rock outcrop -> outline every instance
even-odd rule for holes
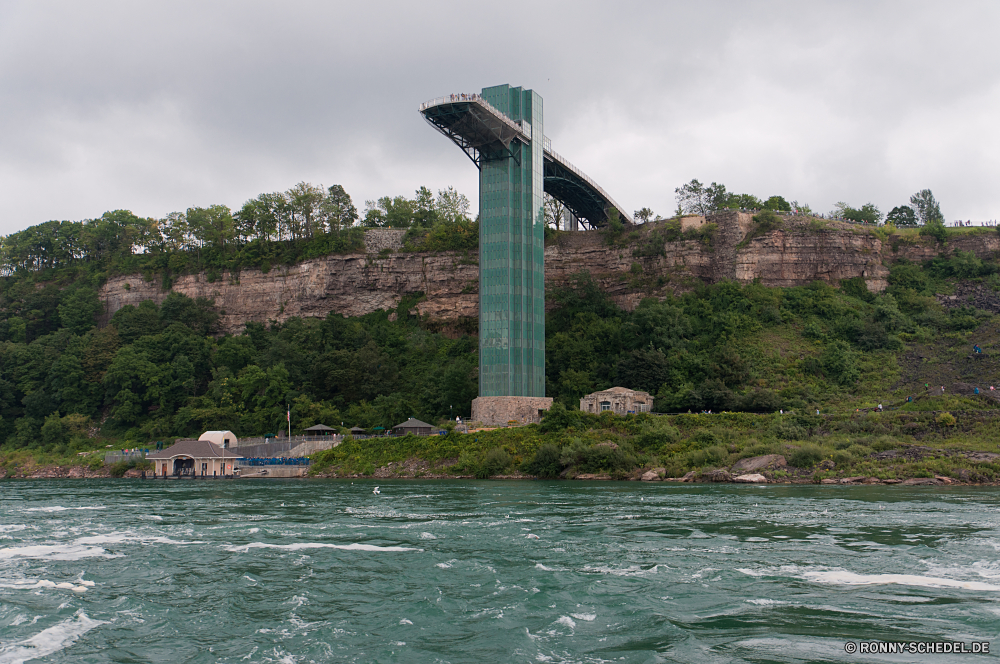
[[[800,286],[820,279],[836,286],[841,279],[862,277],[873,292],[886,289],[888,270],[885,264],[898,259],[925,260],[945,250],[932,239],[891,236],[885,244],[872,230],[844,223],[800,217],[783,216],[779,226],[763,232],[748,213],[729,211],[704,218],[687,218],[677,227],[656,221],[613,236],[605,232],[559,233],[545,248],[547,289],[566,285],[574,275],[587,272],[618,305],[631,311],[644,297],[662,297],[687,291],[699,284],[731,279],[745,284],[757,280],[765,286]],[[364,253],[327,256],[264,272],[255,268],[224,274],[209,282],[206,273],[178,276],[170,289],[188,296],[212,298],[222,312],[221,331],[238,334],[248,322],[284,321],[293,317],[321,317],[333,312],[349,317],[398,308],[405,297],[417,301],[408,311],[440,329],[475,332],[478,319],[478,258],[475,252],[418,253],[402,251],[402,231],[375,228],[367,233]],[[137,275],[111,277],[101,289],[106,323],[117,309],[149,300],[160,302],[169,294],[155,277],[151,282]],[[982,259],[1000,254],[1000,234],[976,234],[949,239],[947,250],[972,251]],[[985,301],[988,293],[975,294]]]
[[[736,462],[732,468],[732,472],[749,473],[761,470],[773,470],[787,467],[787,463],[783,455],[773,454],[742,459]]]
[[[732,481],[735,483],[753,483],[758,484],[763,483],[767,483],[766,477],[760,474],[754,473],[752,474],[746,474],[733,477]]]

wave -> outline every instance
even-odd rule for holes
[[[841,585],[877,585],[892,584],[938,588],[956,588],[972,590],[1000,591],[1000,586],[981,582],[965,581],[943,578],[904,574],[881,574],[867,575],[844,571],[811,571],[802,575],[807,579],[814,582]]]
[[[27,661],[42,658],[69,647],[81,636],[92,629],[107,622],[88,618],[82,611],[78,611],[73,618],[61,622],[44,630],[32,637],[21,641],[4,643],[0,644],[0,664],[22,664]]]
[[[143,544],[173,544],[177,545],[200,544],[206,543],[203,541],[192,541],[174,540],[167,537],[157,536],[148,536],[126,533],[111,533],[109,534],[84,537],[74,540],[76,544],[90,545],[103,544],[120,544],[132,542],[137,542]]]
[[[96,584],[92,581],[80,581],[78,585],[68,582],[55,582],[43,579],[36,580],[21,579],[8,583],[0,581],[0,588],[17,589],[24,589],[29,590],[43,588],[51,588],[71,590],[79,593],[86,592],[88,588]]]
[[[608,566],[585,566],[582,571],[585,572],[596,572],[618,576],[644,576],[648,574],[656,574],[658,570],[659,565],[654,565],[650,568],[644,569],[637,565],[633,565],[626,568],[615,568]]]
[[[251,549],[271,548],[291,551],[327,548],[357,551],[386,552],[402,552],[413,551],[422,552],[424,549],[396,546],[382,546],[354,543],[345,545],[325,543],[300,543],[283,545],[254,542],[245,545],[224,547],[227,551],[236,552],[247,552]]]
[[[87,546],[74,543],[61,545],[32,545],[28,546],[0,548],[0,560],[19,558],[27,558],[60,561],[72,561],[92,557],[115,558],[119,554],[111,554],[101,547],[93,546]]]
[[[26,512],[36,512],[51,513],[75,510],[102,510],[107,509],[106,506],[100,505],[102,506],[88,506],[74,507],[54,506],[34,508],[27,508],[22,511]]]

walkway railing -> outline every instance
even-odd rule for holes
[[[147,448],[142,450],[128,451],[114,451],[105,453],[104,463],[108,465],[122,461],[143,460],[148,452]]]
[[[236,450],[249,446],[267,444],[291,444],[288,450],[297,445],[306,442],[314,442],[337,441],[342,440],[343,436],[339,434],[323,436],[298,435],[289,437],[256,437],[240,438],[237,446],[230,448]]]
[[[307,466],[311,464],[311,460],[306,457],[298,457],[294,458],[286,457],[277,457],[267,458],[253,457],[239,460],[235,463],[237,467],[289,466]]]

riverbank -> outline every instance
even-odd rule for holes
[[[661,481],[680,478],[707,482],[751,481],[740,476],[758,475],[769,483],[901,483],[912,479],[931,483],[992,484],[1000,482],[1000,410],[994,408],[945,411],[939,407],[946,398],[925,398],[913,405],[927,409],[823,414],[739,413],[618,416],[610,413],[595,415],[555,408],[542,424],[447,435],[354,439],[349,436],[337,447],[311,455],[308,477],[394,479],[599,479]],[[103,450],[65,457],[33,455],[27,449],[0,454],[0,478],[86,478],[139,476],[141,469],[103,465]]]

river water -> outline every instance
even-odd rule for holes
[[[423,481],[376,482],[332,480],[150,481],[39,481],[0,482],[0,664],[28,661],[73,662],[645,662],[984,661],[994,655],[848,655],[846,641],[992,641],[991,650],[1000,653],[1000,496],[988,488],[721,486],[631,483]]]

